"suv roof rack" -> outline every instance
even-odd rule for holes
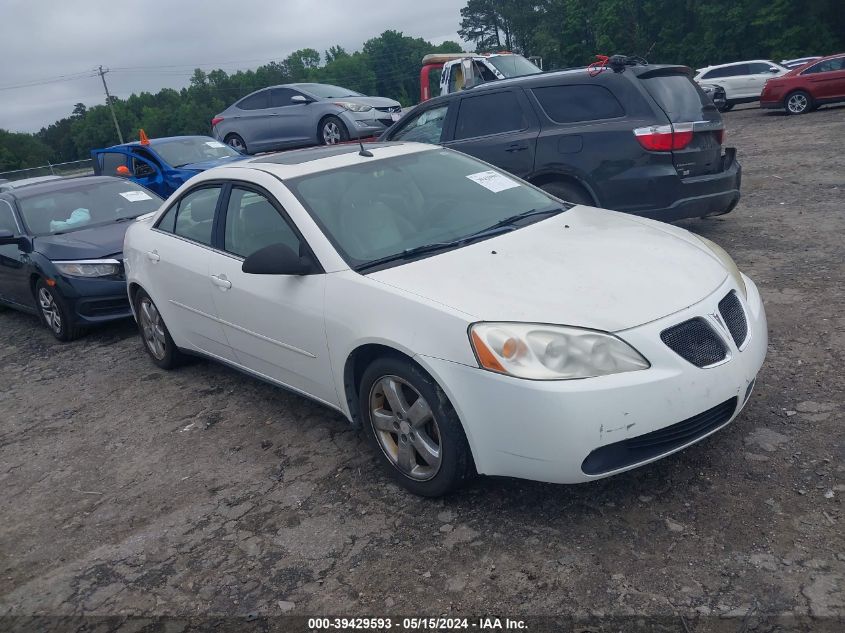
[[[628,66],[648,65],[648,61],[642,57],[638,56],[629,56],[618,54],[610,56],[596,54],[597,60],[587,66],[588,72],[594,76],[605,70],[610,69],[615,73],[623,73]]]

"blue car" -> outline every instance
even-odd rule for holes
[[[178,136],[147,139],[142,130],[140,141],[91,151],[95,175],[116,176],[127,178],[166,198],[191,177],[205,170],[227,163],[248,158],[226,144],[207,136]]]

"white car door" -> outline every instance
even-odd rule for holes
[[[335,406],[339,403],[330,365],[325,329],[324,314],[325,274],[301,275],[260,275],[243,273],[242,266],[245,258],[264,247],[282,242],[298,254],[301,239],[272,195],[257,187],[234,182],[229,190],[223,222],[223,252],[213,252],[210,257],[210,274],[215,285],[213,295],[217,312],[239,365],[249,370]]]
[[[209,267],[215,211],[222,188],[218,183],[190,190],[172,205],[150,233],[144,254],[150,283],[148,289],[178,346],[200,351],[222,359],[233,360],[233,355],[222,326],[218,321],[212,295],[212,285],[209,279]]]
[[[749,94],[750,90],[748,74],[748,64],[736,64],[725,68],[727,69],[723,72],[727,73],[721,81],[725,87],[728,99],[737,99],[746,98]]]
[[[759,97],[767,80],[777,75],[771,72],[772,65],[764,62],[753,62],[748,64],[749,68],[748,85],[749,96]]]

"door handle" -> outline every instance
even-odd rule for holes
[[[506,148],[507,153],[508,152],[514,152],[526,150],[528,149],[528,145],[526,144],[512,144]]]
[[[160,257],[156,249],[152,251],[148,252],[147,251],[146,255],[149,261],[155,263],[159,262],[160,261]]]
[[[219,287],[224,290],[230,289],[232,287],[232,283],[227,279],[225,275],[211,275],[211,279],[213,284]]]

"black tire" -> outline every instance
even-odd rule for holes
[[[243,139],[240,135],[234,133],[230,133],[224,138],[224,142],[232,148],[245,154],[249,154],[247,146]]]
[[[318,132],[318,140],[321,145],[330,145],[348,141],[350,138],[348,131],[342,120],[335,116],[328,116],[320,121]]]
[[[797,90],[790,93],[784,100],[784,107],[787,114],[792,115],[796,115],[805,114],[813,110],[815,106],[811,95],[801,90]]]
[[[727,112],[733,109],[733,108],[735,104],[731,102],[727,101],[724,104],[717,108],[721,113]]]
[[[540,185],[540,188],[550,194],[562,200],[576,204],[581,204],[591,206],[595,204],[589,193],[581,186],[573,183],[554,181]]]
[[[439,497],[457,489],[474,473],[470,449],[458,416],[445,394],[431,377],[409,359],[397,356],[386,356],[374,360],[363,373],[359,391],[359,411],[365,432],[378,455],[382,466],[396,482],[414,494],[427,497]],[[385,387],[386,382],[398,385],[408,416],[393,413]],[[412,466],[409,474],[402,469],[402,456],[410,453]],[[417,397],[423,398],[428,409],[418,407]],[[428,411],[420,416],[414,416],[413,411]],[[436,456],[429,447],[436,447]],[[380,410],[374,403],[383,404]],[[430,460],[439,462],[433,467]]]
[[[71,314],[66,302],[56,287],[48,285],[43,279],[38,279],[35,288],[35,300],[41,322],[54,336],[58,340],[62,342],[68,342],[78,338],[84,333],[84,328],[76,325],[71,320]]]
[[[167,370],[177,367],[184,361],[184,356],[176,346],[157,308],[151,298],[142,288],[136,291],[134,300],[140,335],[145,349],[152,360],[158,367]]]

